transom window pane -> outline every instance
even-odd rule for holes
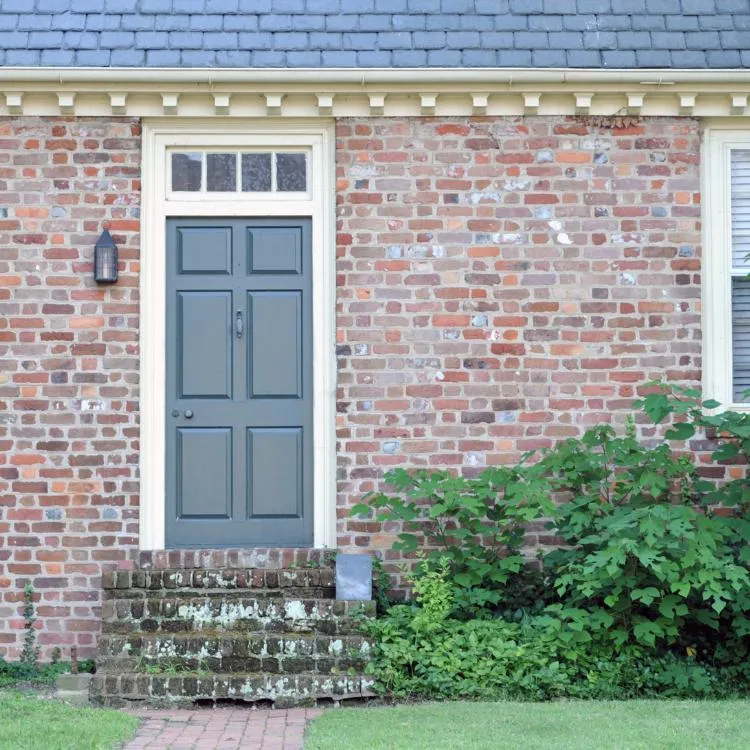
[[[213,192],[234,192],[237,188],[237,153],[207,153],[207,190]]]
[[[276,153],[276,162],[277,190],[287,192],[297,192],[306,190],[306,155],[303,153]]]
[[[280,193],[308,192],[309,180],[308,157],[305,151],[229,151],[171,152],[171,192]]]
[[[272,154],[270,153],[248,153],[242,154],[242,191],[249,192],[268,192],[272,191],[273,178],[272,171]]]
[[[172,167],[171,171],[172,175],[172,191],[193,192],[200,191],[201,187],[202,157],[202,153],[172,153],[172,157],[171,161]]]

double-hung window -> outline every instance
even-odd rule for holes
[[[706,132],[702,194],[704,209],[704,254],[703,293],[704,311],[703,344],[704,388],[706,397],[715,398],[725,406],[750,405],[750,345],[750,131],[729,130],[710,128]]]

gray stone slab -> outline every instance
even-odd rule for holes
[[[336,599],[347,600],[368,601],[372,600],[372,559],[370,555],[352,554],[339,554],[336,558]]]

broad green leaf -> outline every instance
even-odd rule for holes
[[[681,422],[673,425],[671,428],[666,431],[665,436],[667,439],[680,441],[689,439],[693,437],[695,433],[695,426],[689,423]]]

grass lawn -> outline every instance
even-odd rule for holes
[[[740,750],[750,747],[750,701],[701,702],[673,701],[584,702],[572,701],[545,703],[434,703],[395,707],[349,708],[328,711],[309,727],[304,750],[506,750]]]
[[[110,750],[131,737],[134,733],[138,722],[135,717],[117,711],[85,708],[73,708],[61,702],[8,691],[0,693],[0,748],[11,750]]]

